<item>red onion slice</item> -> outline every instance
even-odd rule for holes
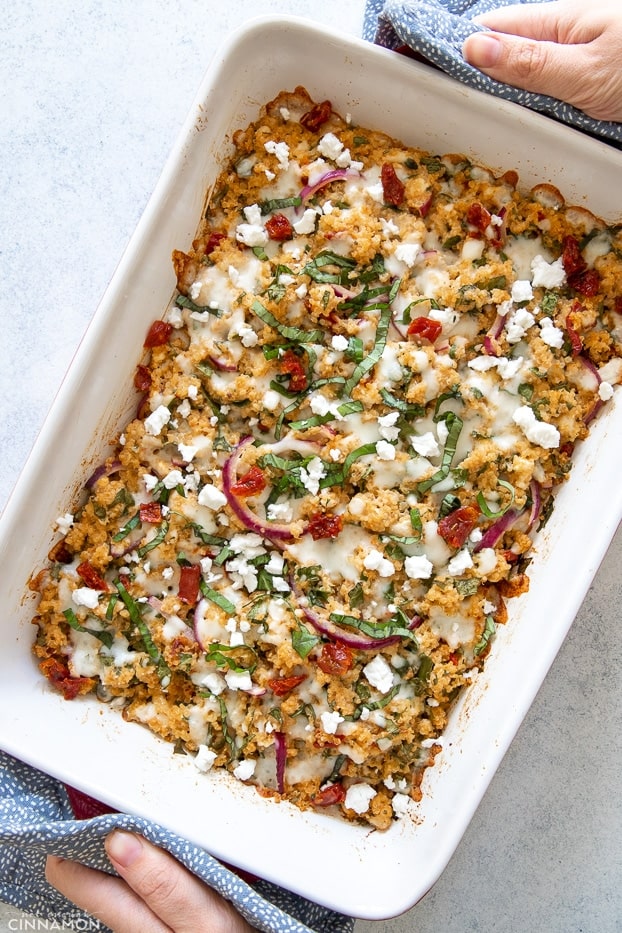
[[[508,511],[496,521],[485,531],[481,540],[476,543],[473,550],[477,552],[483,549],[494,547],[498,542],[506,531],[510,529],[516,522],[522,514],[524,510],[508,509]]]
[[[311,185],[307,185],[300,190],[300,197],[304,203],[320,190],[334,181],[343,180],[349,177],[358,177],[358,174],[346,169],[335,169],[324,174],[315,182]]]
[[[85,482],[85,486],[87,489],[91,489],[99,479],[105,476],[110,476],[120,471],[122,465],[120,460],[115,459],[99,466]]]
[[[275,742],[276,774],[277,788],[279,793],[284,793],[285,786],[284,781],[287,751],[286,742],[286,737],[284,733],[279,731],[274,733]]]
[[[255,440],[252,436],[246,436],[240,441],[224,464],[222,472],[223,484],[223,492],[231,509],[243,525],[251,531],[276,543],[280,541],[288,541],[292,539],[293,535],[289,526],[275,522],[269,522],[258,517],[249,509],[244,500],[238,497],[231,490],[237,479],[237,468],[240,457],[244,449]]]

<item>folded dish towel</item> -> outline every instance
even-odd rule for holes
[[[388,48],[396,49],[406,46],[418,55],[466,85],[523,105],[599,138],[613,145],[622,146],[622,123],[594,120],[570,105],[549,96],[527,92],[491,79],[468,64],[462,56],[462,45],[467,36],[483,28],[473,22],[473,18],[490,10],[518,3],[542,2],[539,0],[387,0],[367,0],[363,33],[365,39]]]
[[[252,926],[264,933],[351,933],[354,921],[264,881],[247,882],[200,848],[158,825],[137,817],[111,812],[105,807],[66,788],[57,781],[0,751],[0,900],[55,924],[54,929],[96,930],[106,933],[105,928],[67,900],[44,879],[45,855],[52,853],[110,873],[111,867],[103,847],[105,836],[115,828],[138,832],[155,844],[165,848],[202,880],[231,901]]]

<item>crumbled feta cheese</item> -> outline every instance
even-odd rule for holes
[[[560,433],[556,427],[543,421],[538,421],[532,409],[527,406],[519,406],[513,414],[512,418],[515,424],[520,427],[527,439],[531,442],[547,449],[559,447],[560,441]]]
[[[407,815],[411,804],[411,799],[408,795],[400,793],[395,793],[391,800],[391,804],[394,814],[398,819]]]
[[[280,396],[276,391],[272,390],[268,390],[264,395],[262,401],[263,406],[269,411],[274,411],[279,407],[280,403]]]
[[[349,344],[348,340],[345,336],[341,335],[334,335],[331,340],[331,345],[333,349],[339,352],[343,352],[347,349]]]
[[[194,764],[199,771],[206,773],[211,769],[217,756],[207,745],[202,744],[198,746],[197,753],[194,758]]]
[[[200,448],[194,445],[188,445],[181,443],[178,444],[178,449],[183,461],[186,463],[190,463]]]
[[[545,316],[540,322],[540,336],[545,344],[553,348],[562,348],[564,341],[564,334],[562,330],[556,327],[551,319]]]
[[[274,521],[287,523],[291,521],[293,515],[291,506],[289,502],[282,503],[273,503],[268,505],[267,512],[267,517],[269,521]]]
[[[421,245],[418,243],[401,243],[396,246],[394,254],[396,259],[412,269],[421,251]]]
[[[360,815],[368,811],[371,800],[375,797],[377,792],[369,785],[364,783],[358,783],[350,786],[347,790],[344,803],[346,808],[353,810]]]
[[[555,288],[563,285],[566,280],[566,274],[563,265],[563,259],[561,256],[552,263],[548,263],[542,255],[538,254],[531,260],[532,282],[533,287]]]
[[[365,569],[377,571],[380,577],[389,577],[393,575],[395,571],[395,566],[389,559],[385,558],[383,554],[376,549],[371,549],[364,558],[363,563]]]
[[[319,457],[315,457],[308,463],[306,468],[300,468],[300,477],[301,481],[307,490],[313,495],[318,494],[320,481],[326,474],[326,469],[322,461]]]
[[[410,441],[412,448],[421,456],[428,457],[432,457],[440,455],[440,447],[433,433],[427,432],[419,436],[411,436]]]
[[[505,326],[505,331],[508,342],[512,344],[517,343],[522,339],[529,328],[534,325],[535,319],[532,313],[525,308],[517,308],[511,315]]]
[[[264,246],[268,243],[269,237],[262,222],[260,205],[254,204],[244,207],[244,214],[247,222],[239,224],[236,229],[236,240],[250,247],[259,247]]]
[[[344,145],[334,133],[330,132],[324,135],[320,140],[317,147],[318,151],[323,157],[335,160],[342,152],[344,148]]]
[[[447,569],[450,576],[458,576],[468,569],[473,567],[473,560],[471,554],[467,548],[465,548],[460,551],[448,562]]]
[[[184,476],[181,471],[177,469],[173,469],[163,477],[162,482],[164,487],[169,490],[174,489],[178,486],[184,486]]]
[[[382,694],[388,693],[393,688],[393,673],[390,667],[384,658],[380,655],[376,655],[363,669],[363,673],[370,684]]]
[[[256,761],[252,759],[243,759],[233,771],[234,776],[241,781],[246,781],[250,779],[254,773],[256,764]]]
[[[273,140],[269,140],[263,145],[267,153],[275,155],[280,168],[284,170],[288,168],[289,164],[289,158],[290,152],[288,144],[283,141],[277,142]]]
[[[529,301],[533,296],[533,291],[531,283],[527,280],[516,280],[512,286],[511,295],[512,301],[518,304],[525,301]]]
[[[396,455],[396,449],[394,445],[385,440],[379,440],[376,445],[376,452],[379,459],[386,461],[391,461],[395,459]]]
[[[199,493],[197,500],[200,505],[205,505],[209,509],[218,510],[227,504],[227,498],[223,492],[211,483],[206,483]]]
[[[63,515],[56,518],[56,525],[59,531],[63,534],[67,534],[74,522],[74,515],[68,512]]]
[[[72,599],[75,605],[93,609],[97,608],[99,599],[99,592],[93,588],[85,587],[78,587],[72,593]]]
[[[607,381],[602,381],[599,386],[599,390],[598,391],[599,397],[602,401],[606,401],[610,400],[613,396],[614,392],[613,388]]]
[[[307,295],[308,291],[308,287],[306,283],[303,283],[295,289],[295,294],[299,299],[303,299]]]
[[[224,676],[228,688],[235,691],[238,690],[247,691],[251,690],[253,686],[250,673],[246,671],[237,672],[233,671],[228,671]]]
[[[312,234],[315,230],[318,213],[313,209],[306,209],[300,219],[292,225],[294,230],[298,235]]]
[[[158,436],[164,427],[171,420],[171,413],[167,406],[160,405],[145,419],[144,424],[147,434]]]
[[[336,711],[330,711],[320,713],[320,718],[324,732],[328,734],[335,734],[340,723],[344,721],[344,718]]]
[[[413,555],[405,558],[404,563],[404,570],[407,576],[411,579],[428,579],[431,577],[434,567],[432,562],[428,559],[426,555]]]

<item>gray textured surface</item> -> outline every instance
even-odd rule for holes
[[[0,290],[0,450],[0,505],[5,501],[86,325],[153,188],[210,57],[232,28],[258,13],[288,12],[315,18],[352,33],[360,33],[364,0],[264,0],[260,10],[254,0],[231,0],[226,4],[207,4],[193,0],[149,0],[70,3],[26,0],[17,7],[3,2],[0,86],[11,89],[0,104],[0,235],[2,270]],[[377,923],[357,922],[356,933],[519,933],[611,933],[622,928],[622,826],[619,782],[622,760],[619,724],[621,720],[619,610],[622,600],[622,536],[619,532],[564,646],[448,868],[426,899],[400,918]],[[13,908],[0,905],[0,932],[36,929]]]

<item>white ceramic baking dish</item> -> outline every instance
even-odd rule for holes
[[[27,593],[27,578],[41,565],[53,539],[50,531],[57,516],[70,510],[85,478],[102,458],[108,442],[136,405],[127,393],[148,324],[166,308],[175,288],[170,251],[190,245],[208,190],[230,152],[232,132],[255,118],[261,105],[281,91],[302,83],[316,100],[330,98],[341,114],[436,152],[463,152],[497,169],[517,168],[523,187],[544,180],[559,186],[571,203],[587,206],[611,222],[622,217],[619,183],[622,161],[620,152],[519,107],[468,90],[435,71],[394,54],[294,18],[255,19],[235,35],[212,64],[156,190],[90,326],[0,523],[0,554],[2,606],[0,668],[0,744],[5,750],[121,809],[159,821],[226,860],[335,909],[369,919],[386,918],[408,909],[430,888],[448,862],[562,642],[622,516],[622,487],[617,478],[617,447],[622,431],[622,406],[616,397],[578,451],[575,469],[559,495],[554,515],[538,540],[529,593],[510,604],[510,623],[499,631],[485,671],[458,704],[445,735],[444,750],[426,776],[416,820],[401,821],[384,834],[268,800],[224,774],[200,775],[189,758],[94,700],[66,702],[47,687],[31,657],[33,598]]]

